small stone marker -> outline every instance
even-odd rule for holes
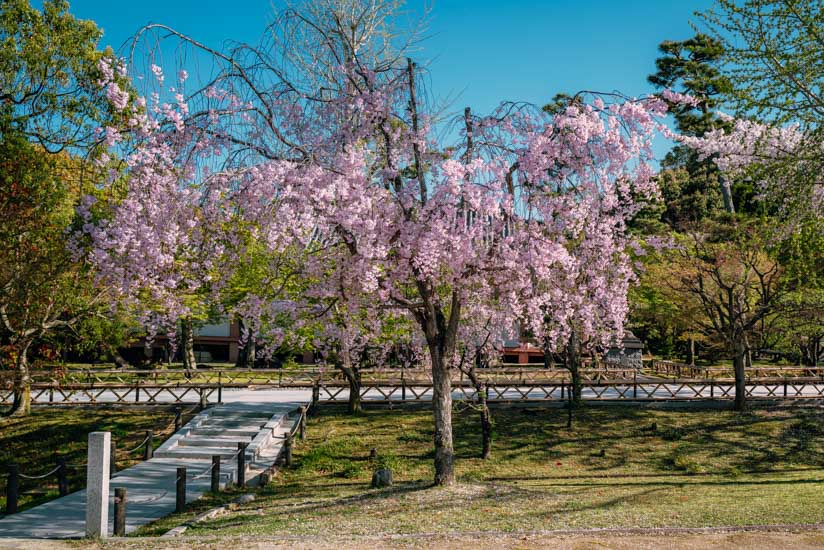
[[[393,484],[392,473],[390,469],[386,468],[382,468],[375,471],[373,475],[371,484],[373,488],[378,488],[391,486]]]
[[[255,499],[255,495],[253,494],[244,494],[237,498],[234,502],[241,505],[250,503],[254,501]]]
[[[104,538],[108,536],[109,485],[111,437],[110,432],[91,432],[88,437],[86,508],[86,537]]]

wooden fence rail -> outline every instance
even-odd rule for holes
[[[58,385],[37,383],[32,385],[32,402],[36,404],[150,404],[197,403],[202,406],[222,401],[225,390],[250,388],[248,383],[180,383],[174,384],[130,383],[95,385],[72,384]],[[653,379],[634,376],[619,378],[601,378],[582,381],[582,399],[587,400],[646,400],[725,399],[734,396],[734,383],[731,379],[705,378]],[[486,381],[485,386],[490,400],[533,400],[564,399],[570,387],[570,379],[558,378],[504,378]],[[746,385],[750,398],[824,398],[824,377],[770,377],[748,379]],[[431,381],[407,379],[403,377],[368,381],[363,380],[361,390],[363,398],[369,401],[418,401],[431,399],[432,387]],[[338,401],[348,398],[349,383],[338,379],[315,380],[311,386],[315,401]],[[453,380],[453,387],[457,398],[474,399],[476,389],[469,380]],[[10,404],[13,397],[11,390],[0,390],[0,403]],[[275,388],[296,387],[272,384],[255,388]]]
[[[310,387],[317,383],[346,382],[344,375],[335,368],[316,367],[296,369],[215,369],[186,371],[181,369],[157,370],[101,370],[31,371],[30,377],[33,387],[58,389],[67,388],[180,387],[199,386],[246,387],[251,386],[291,388]],[[524,382],[569,379],[569,371],[564,369],[496,367],[479,370],[479,378],[492,382]],[[360,374],[364,382],[386,383],[403,380],[413,383],[433,382],[429,369],[385,369],[361,369]],[[603,368],[599,369],[580,369],[582,380],[631,379],[638,373],[635,369],[618,368]],[[11,389],[14,381],[14,373],[10,371],[0,372],[0,388]],[[452,377],[454,382],[466,381],[463,371],[455,370]]]
[[[670,361],[654,360],[645,364],[645,371],[652,374],[688,378],[734,378],[734,373],[732,367],[703,367]],[[782,377],[792,378],[803,377],[824,377],[824,367],[783,366],[781,367],[753,367],[746,369],[745,374],[747,378],[759,378]]]

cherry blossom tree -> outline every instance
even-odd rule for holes
[[[435,483],[450,484],[454,481],[451,372],[460,366],[467,341],[479,345],[469,329],[487,318],[506,328],[519,323],[554,346],[567,341],[573,329],[580,338],[607,346],[623,333],[627,286],[632,281],[627,223],[645,200],[656,194],[650,144],[667,109],[663,100],[584,96],[553,116],[527,104],[505,103],[489,116],[476,116],[468,109],[457,119],[463,129],[455,142],[437,140],[417,65],[392,46],[394,37],[388,24],[395,3],[356,2],[347,7],[331,2],[283,11],[268,36],[298,38],[315,49],[278,51],[243,46],[222,54],[168,29],[163,31],[213,56],[222,68],[210,82],[185,99],[179,90],[168,104],[156,96],[136,101],[126,131],[139,137],[129,163],[129,192],[110,216],[85,228],[91,240],[91,257],[101,273],[129,303],[155,305],[145,320],[184,317],[193,311],[186,295],[220,292],[232,263],[227,261],[249,236],[274,255],[288,251],[299,256],[303,291],[288,298],[275,291],[235,305],[246,320],[320,309],[329,340],[337,342],[344,371],[350,370],[353,351],[377,340],[389,319],[411,319],[425,348],[433,382]],[[162,68],[152,68],[159,81]]]

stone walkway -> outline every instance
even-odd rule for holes
[[[127,488],[127,533],[173,512],[175,508],[175,485],[178,467],[187,467],[187,501],[195,500],[209,490],[211,481],[211,456],[221,455],[221,488],[231,479],[236,481],[238,442],[248,443],[245,454],[248,467],[246,479],[253,485],[257,476],[277,459],[283,443],[282,436],[293,428],[297,415],[290,416],[302,402],[261,403],[235,403],[213,406],[199,414],[155,451],[154,458],[117,473],[110,480],[109,532],[112,533],[114,487]],[[85,489],[25,511],[0,519],[0,537],[19,538],[79,538],[85,536]]]

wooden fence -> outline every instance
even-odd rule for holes
[[[242,370],[200,370],[188,373],[180,370],[142,371],[73,371],[59,376],[49,372],[32,372],[31,396],[34,404],[71,404],[106,403],[121,404],[198,403],[202,405],[223,401],[224,390],[311,388],[316,401],[335,401],[347,398],[349,385],[341,373],[334,369],[314,368],[310,369]],[[581,374],[583,400],[638,400],[725,399],[734,395],[734,383],[730,377],[695,376],[698,371],[680,369],[679,365],[660,362],[651,369],[676,378],[652,377],[633,369],[582,369]],[[570,387],[569,371],[563,369],[519,368],[502,367],[479,370],[479,376],[491,400],[541,400],[564,399]],[[361,390],[365,399],[371,401],[408,400],[417,401],[430,399],[432,390],[431,373],[421,369],[369,369],[362,371]],[[780,376],[750,377],[746,386],[752,398],[824,398],[824,376],[794,376],[784,373]],[[457,398],[474,399],[475,387],[461,372],[455,370],[452,382]],[[0,377],[0,404],[12,402],[11,377]]]
[[[734,378],[734,373],[732,367],[703,367],[670,361],[658,360],[646,362],[644,371],[654,375],[672,376],[682,378]],[[824,367],[783,366],[781,367],[751,367],[746,369],[745,374],[746,378],[780,378],[819,377],[824,378]]]

